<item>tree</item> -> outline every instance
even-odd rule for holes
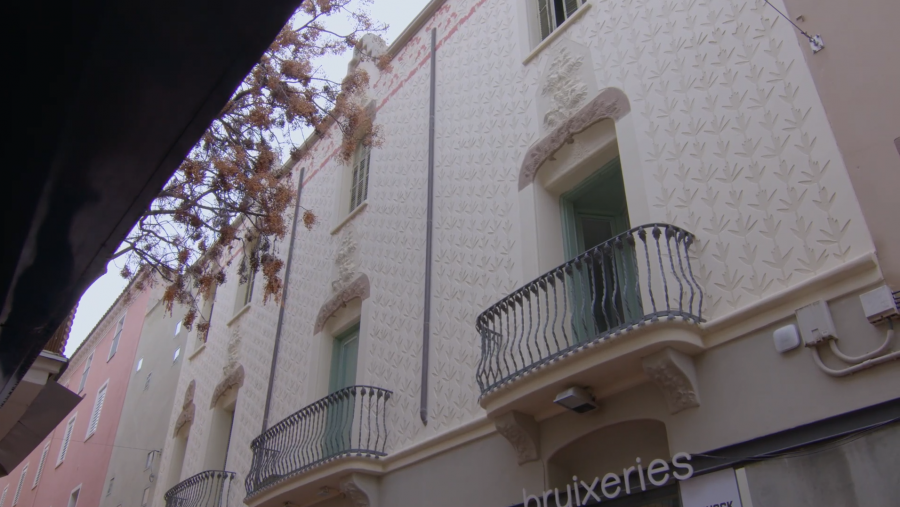
[[[342,137],[341,158],[348,161],[358,141],[368,145],[377,143],[377,130],[364,107],[355,100],[368,83],[368,75],[362,70],[351,71],[341,83],[328,79],[314,66],[318,58],[353,50],[362,34],[383,32],[387,27],[372,20],[364,9],[373,0],[305,0],[239,87],[112,257],[126,260],[121,275],[131,280],[141,271],[151,270],[165,285],[163,300],[170,312],[175,302],[190,307],[183,323],[190,329],[197,317],[200,299],[210,297],[214,286],[225,282],[224,259],[240,242],[245,251],[238,272],[242,284],[261,270],[265,280],[263,300],[280,298],[283,284],[280,273],[283,265],[273,248],[275,240],[285,238],[295,193],[290,170],[305,154],[292,139],[304,131],[326,136],[331,124],[337,125]],[[303,210],[302,221],[310,229],[317,219],[311,210]],[[336,18],[344,17],[349,25],[342,31],[332,27]],[[201,332],[208,330],[208,322],[198,323]],[[281,156],[289,153],[288,163],[280,164]]]

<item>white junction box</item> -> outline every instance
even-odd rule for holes
[[[874,290],[860,295],[860,299],[864,313],[870,322],[877,322],[890,317],[897,315],[898,311],[894,296],[887,286],[882,286]]]
[[[799,309],[795,312],[801,337],[807,347],[812,347],[826,340],[837,338],[836,329],[827,302],[821,300]]]
[[[775,330],[773,334],[774,343],[776,350],[780,353],[784,353],[800,346],[800,337],[796,325],[791,324]]]

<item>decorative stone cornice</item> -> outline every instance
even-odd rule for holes
[[[356,278],[337,294],[326,302],[319,310],[315,323],[314,334],[317,334],[323,330],[326,322],[333,315],[341,308],[354,299],[358,298],[364,300],[368,298],[370,294],[370,287],[368,277],[364,274],[359,274]]]
[[[672,415],[685,409],[700,406],[700,400],[695,368],[693,360],[690,356],[670,348],[666,348],[654,354],[643,359],[643,367],[645,372],[661,391]]]
[[[572,141],[573,136],[586,130],[599,121],[606,119],[618,120],[630,111],[630,104],[624,92],[617,88],[605,88],[593,99],[566,120],[562,122],[551,132],[534,144],[528,151],[522,163],[519,178],[519,190],[523,189],[533,182],[538,170],[546,160],[566,143]]]
[[[210,409],[215,408],[217,402],[230,388],[239,388],[243,385],[245,374],[242,364],[238,364],[214,389],[210,405]]]
[[[496,418],[494,422],[498,432],[508,440],[516,452],[519,466],[539,459],[540,432],[539,427],[533,417],[516,411],[512,411]]]
[[[195,408],[194,399],[196,384],[196,380],[191,380],[186,389],[181,412],[176,420],[173,432],[173,437],[176,436],[183,427],[193,422],[195,415]]]

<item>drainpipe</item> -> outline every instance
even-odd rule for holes
[[[265,406],[262,422],[262,434],[267,428],[272,394],[279,350],[280,341],[284,317],[285,304],[287,298],[291,269],[294,246],[294,241],[300,216],[300,203],[305,173],[305,168],[302,168],[300,172],[293,223],[285,268],[285,277],[281,303],[279,306],[279,312],[274,343],[272,358],[267,390]]]
[[[433,198],[434,176],[435,126],[435,81],[436,64],[435,60],[436,46],[436,29],[433,28],[431,34],[430,88],[429,137],[426,230],[426,236],[424,306],[421,384],[420,417],[424,425],[428,422],[428,388],[430,337],[431,289],[432,250],[433,232]]]

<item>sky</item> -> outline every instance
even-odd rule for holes
[[[121,267],[112,262],[107,266],[107,273],[96,280],[92,286],[84,293],[79,303],[68,342],[65,349],[65,357],[70,357],[125,288],[126,282],[119,274]],[[387,32],[381,35],[388,44],[392,43],[426,5],[430,0],[375,0],[370,5],[363,7],[371,13],[372,19],[389,24]],[[341,56],[330,57],[318,62],[324,73],[331,79],[339,81],[345,76],[348,62],[353,54],[349,52]]]

